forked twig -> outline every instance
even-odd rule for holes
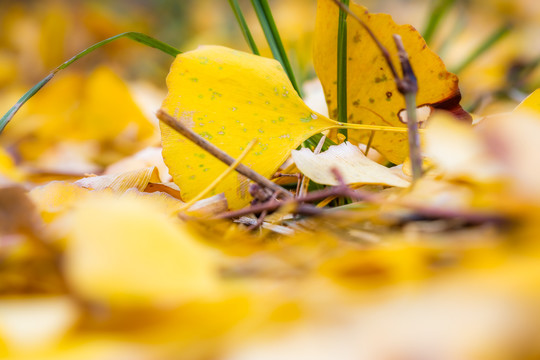
[[[388,51],[363,20],[358,17],[349,7],[338,0],[333,0],[334,3],[358,22],[367,32],[381,52],[394,78],[398,90],[405,98],[407,113],[407,123],[409,142],[409,155],[411,162],[413,178],[413,182],[419,179],[422,175],[422,161],[416,113],[416,95],[418,91],[418,87],[416,77],[410,63],[408,54],[404,48],[400,35],[394,34],[393,38],[397,48],[403,75],[403,78],[400,78],[392,62]]]
[[[403,74],[403,78],[400,79],[396,78],[397,89],[405,97],[407,116],[408,139],[409,145],[409,156],[411,163],[413,182],[422,176],[422,157],[420,149],[420,139],[418,127],[416,108],[416,96],[418,92],[418,86],[417,79],[410,63],[408,54],[405,49],[400,35],[394,33],[393,38],[397,48]]]
[[[235,159],[211,143],[206,140],[160,108],[156,114],[159,119],[179,133],[224,163],[230,166],[235,163]],[[293,195],[284,188],[261,175],[245,165],[239,163],[235,170],[239,173],[250,179],[264,188],[270,189],[279,196],[291,198]]]
[[[245,208],[220,214],[216,218],[234,218],[250,214],[257,214],[265,212],[272,212],[284,206],[288,206],[292,205],[292,211],[297,214],[312,215],[317,215],[323,212],[324,210],[308,203],[319,201],[329,197],[348,197],[354,200],[362,200],[370,202],[378,202],[378,196],[365,192],[358,192],[351,189],[344,181],[342,176],[335,167],[332,171],[338,181],[338,185],[333,187],[326,188],[322,190],[313,191],[301,196],[283,201],[278,201],[274,199]]]

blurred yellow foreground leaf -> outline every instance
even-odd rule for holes
[[[164,213],[165,209],[154,201],[126,195],[120,197],[110,194],[97,194],[93,197],[81,201],[74,212],[66,252],[66,275],[74,290],[85,298],[95,301],[128,306],[173,306],[179,303],[212,293],[216,286],[216,281],[212,257],[207,249],[191,233]]]
[[[135,102],[127,86],[122,79],[111,70],[105,67],[99,67],[86,77],[76,73],[68,73],[49,85],[32,99],[23,113],[25,118],[9,124],[2,138],[4,144],[15,147],[24,160],[37,160],[45,156],[55,148],[67,143],[74,144],[86,143],[91,145],[85,152],[86,159],[102,164],[106,164],[116,161],[122,155],[130,154],[147,145],[147,141],[155,135],[156,129]],[[63,148],[62,156],[73,151]]]

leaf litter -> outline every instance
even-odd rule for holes
[[[236,159],[255,138],[259,141],[241,162],[269,179],[289,157],[292,182],[282,184],[289,195],[284,198],[232,171],[201,201],[185,206],[228,168],[161,122],[164,165],[152,135],[159,130],[130,97],[127,87],[105,69],[99,71],[84,93],[70,92],[58,108],[43,100],[6,129],[0,160],[0,355],[5,358],[84,359],[132,358],[149,359],[372,359],[432,357],[445,359],[512,358],[538,355],[540,254],[537,242],[540,233],[537,140],[540,135],[540,115],[536,91],[512,112],[483,117],[473,127],[465,123],[458,103],[451,103],[459,112],[433,112],[422,135],[425,175],[411,186],[407,176],[406,133],[375,130],[372,146],[387,159],[370,160],[355,143],[365,141],[373,129],[352,130],[349,140],[317,154],[310,148],[296,148],[315,133],[343,126],[309,109],[295,92],[278,62],[222,47],[207,46],[177,56],[168,77],[169,92],[162,109]],[[369,14],[363,7],[351,6],[392,50],[388,35],[400,31],[419,79],[419,104],[439,108],[444,99],[459,99],[456,76],[446,72],[431,82],[431,72],[446,71],[442,63],[411,27],[397,27],[387,15]],[[348,76],[378,76],[380,81],[352,81],[348,106],[353,121],[363,119],[363,124],[405,128],[396,116],[405,105],[386,71],[370,70],[356,54],[350,62],[360,61]],[[315,62],[332,114],[335,108],[335,64],[320,65],[322,60],[334,62],[337,10],[330,1],[319,0]],[[58,130],[89,126],[95,119],[103,122],[107,133],[66,132],[66,138],[83,151],[79,161],[96,174],[37,172],[46,152],[60,145]],[[373,53],[377,69],[385,63],[362,30],[349,21],[351,51]],[[78,102],[92,110],[76,125],[60,114]],[[105,108],[115,98],[115,117],[132,114],[113,124]],[[308,191],[296,195],[298,177]],[[354,106],[355,94],[370,105]],[[405,164],[392,168],[384,166],[386,160]],[[110,93],[99,94],[106,82]],[[170,184],[165,164],[176,184]]]

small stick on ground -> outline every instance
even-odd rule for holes
[[[412,69],[407,53],[404,48],[403,43],[400,36],[396,34],[393,35],[394,41],[398,50],[398,54],[402,68],[403,78],[400,78],[392,62],[388,51],[382,44],[365,22],[361,19],[344,4],[338,0],[333,0],[335,4],[357,21],[367,32],[381,52],[395,80],[399,92],[404,96],[406,104],[408,121],[409,155],[411,161],[413,177],[413,183],[422,176],[422,161],[420,149],[420,145],[416,115],[416,95],[418,91],[418,87],[416,77]]]
[[[413,182],[419,179],[422,175],[422,157],[420,149],[420,138],[418,128],[416,109],[416,96],[418,89],[417,79],[411,66],[408,54],[405,49],[400,35],[394,34],[393,38],[397,48],[403,74],[403,78],[396,78],[397,88],[400,93],[404,96],[406,104],[409,150],[409,157],[411,162]]]
[[[173,117],[161,109],[156,114],[159,119],[179,133],[221,161],[230,166],[235,163],[235,159],[224,152],[220,149],[197,134]],[[279,196],[281,196],[289,198],[293,196],[289,191],[277,184],[271,181],[243,164],[239,164],[235,170],[239,173],[250,179],[262,187],[273,191]]]
[[[300,188],[303,176],[301,173],[290,174],[286,174],[278,172],[273,175],[273,178],[286,177],[296,177],[297,179],[296,195],[300,194],[299,193]]]
[[[271,212],[276,210],[283,206],[294,204],[295,206],[293,211],[296,213],[308,215],[316,215],[322,213],[323,210],[307,203],[319,201],[331,196],[342,197],[348,197],[354,200],[358,201],[362,200],[370,202],[376,202],[378,198],[374,195],[369,193],[355,191],[346,185],[339,185],[337,186],[328,188],[321,190],[309,192],[309,193],[303,196],[283,201],[278,201],[274,199],[245,208],[238,210],[223,213],[216,216],[216,218],[222,219],[239,217],[250,214],[258,214],[264,211]]]

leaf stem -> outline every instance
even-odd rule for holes
[[[344,124],[342,123],[337,123],[329,127],[324,130],[331,129],[339,129],[344,128],[348,129],[363,130],[380,131],[401,132],[407,132],[407,127],[395,127],[391,126],[373,125],[362,124],[348,123]]]
[[[157,49],[174,57],[182,52],[169,45],[156,39],[144,34],[136,32],[125,32],[99,42],[84,50],[60,65],[34,86],[18,100],[18,101],[0,120],[0,134],[9,122],[21,107],[55,76],[56,73],[66,68],[74,62],[106,44],[124,37],[143,44]]]
[[[252,4],[254,8],[274,58],[280,62],[288,76],[294,88],[301,97],[301,92],[296,80],[279,34],[267,0],[251,0]]]
[[[249,29],[237,0],[229,0],[229,3],[233,11],[238,23],[244,37],[246,41],[255,55],[260,55],[259,51]]]

